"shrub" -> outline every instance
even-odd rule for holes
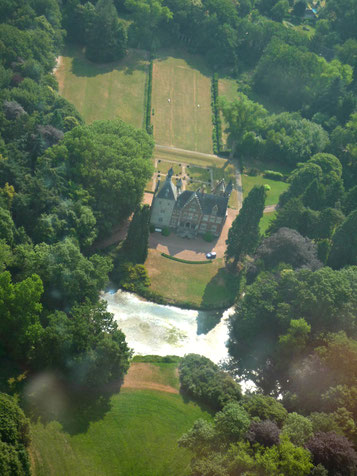
[[[248,169],[247,174],[250,176],[258,176],[260,174],[260,170],[257,168],[251,167],[253,168]]]
[[[161,232],[163,236],[169,236],[171,232],[169,228],[168,227],[164,227],[162,230],[162,232]]]
[[[283,181],[284,180],[284,176],[282,173],[275,171],[269,170],[265,170],[263,176],[266,178],[279,181]]]
[[[120,279],[119,283],[120,287],[128,291],[132,292],[136,292],[140,289],[150,287],[150,279],[148,275],[147,271],[144,265],[140,264],[135,265],[129,262],[120,265]]]
[[[280,431],[277,425],[273,422],[269,420],[266,420],[257,422],[256,421],[252,422],[249,430],[246,436],[249,442],[252,444],[258,443],[259,444],[268,447],[279,444],[279,437]]]
[[[207,232],[203,235],[203,239],[208,242],[212,242],[214,238],[214,237],[211,232]]]
[[[255,417],[263,420],[270,420],[276,422],[279,427],[281,426],[286,419],[288,413],[282,404],[272,397],[263,395],[255,394],[256,395],[248,396],[244,397],[242,404],[245,409],[253,419]]]
[[[270,191],[271,189],[270,185],[266,184],[264,184],[264,188],[266,191]]]
[[[188,354],[182,359],[179,367],[180,373],[180,381],[182,390],[197,400],[207,404],[215,410],[220,410],[228,403],[241,400],[241,387],[234,381],[230,375],[220,370],[217,365],[207,358],[196,354]]]

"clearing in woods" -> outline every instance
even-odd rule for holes
[[[208,153],[212,153],[211,86],[211,73],[201,58],[180,50],[159,50],[153,65],[152,101],[152,114],[151,119],[153,126],[155,142],[158,144],[178,147],[184,149]]]
[[[59,85],[59,93],[70,102],[74,104],[86,122],[90,123],[96,120],[103,120],[120,118],[138,128],[143,126],[145,103],[145,88],[148,70],[148,52],[140,50],[129,50],[128,55],[120,61],[106,64],[96,64],[89,61],[85,58],[80,48],[67,47],[63,55],[59,59],[59,65],[55,72]]]
[[[133,363],[120,393],[113,394],[110,399],[100,398],[91,405],[77,405],[71,400],[67,402],[58,418],[51,415],[50,421],[39,420],[31,424],[32,443],[31,450],[32,472],[34,476],[60,476],[65,475],[88,476],[127,475],[154,476],[182,476],[188,474],[191,457],[189,450],[178,447],[177,442],[181,435],[189,429],[198,418],[211,419],[210,415],[196,404],[183,398],[178,392],[179,385],[176,364]]]

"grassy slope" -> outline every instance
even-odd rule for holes
[[[218,308],[231,305],[237,294],[238,280],[227,272],[222,259],[218,259],[211,264],[193,265],[178,262],[162,257],[160,252],[153,250],[149,250],[149,254],[145,263],[151,280],[151,289],[161,295],[169,302],[176,304],[183,303],[192,305],[196,307],[200,306]]]
[[[159,144],[179,147],[184,149],[212,153],[211,95],[210,90],[211,84],[210,73],[200,58],[181,51],[171,51],[161,50],[154,63],[153,74],[152,107],[155,113],[152,117],[152,123],[154,127],[154,140]]]
[[[147,53],[139,50],[130,50],[127,56],[121,61],[108,64],[95,64],[85,59],[81,51],[77,48],[69,47],[61,58],[60,65],[56,72],[60,94],[74,104],[87,123],[102,119],[113,119],[119,117],[125,121],[139,128],[143,125],[145,94],[145,85],[148,67]]]
[[[277,212],[275,211],[271,212],[269,212],[264,214],[260,221],[259,227],[260,225],[260,230],[261,234],[265,234],[265,232],[268,228],[275,217]]]
[[[278,203],[279,197],[281,193],[285,191],[289,187],[288,183],[264,178],[262,175],[252,176],[242,175],[242,179],[243,193],[245,198],[251,189],[256,185],[261,185],[268,184],[271,188],[271,190],[267,192],[266,206],[270,205],[274,205]]]
[[[48,424],[36,423],[32,425],[32,450],[33,472],[35,476],[69,475],[84,476],[120,475],[125,476],[158,476],[175,475],[179,476],[187,474],[190,458],[189,451],[177,447],[177,439],[192,426],[193,422],[199,418],[211,418],[193,402],[185,402],[181,395],[149,390],[123,388],[119,394],[115,394],[111,399],[111,408],[100,420],[92,421],[87,430],[72,435],[64,431],[60,423],[55,421]],[[160,371],[155,373],[154,380],[177,388],[177,377],[172,364],[145,364],[157,367]]]

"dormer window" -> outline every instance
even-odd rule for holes
[[[218,210],[218,206],[217,205],[213,205],[215,206],[212,208],[212,215],[217,215]]]

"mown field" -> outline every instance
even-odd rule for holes
[[[150,249],[148,257],[145,264],[149,274],[151,282],[151,289],[166,299],[167,303],[191,305],[194,307],[200,307],[217,309],[218,308],[229,307],[233,302],[238,293],[238,279],[234,276],[227,272],[222,258],[216,260],[209,264],[188,264],[175,261],[163,257],[159,251]]]
[[[95,120],[120,118],[136,127],[141,128],[143,124],[145,101],[145,87],[148,69],[148,52],[140,50],[130,50],[127,56],[122,61],[105,64],[96,64],[87,60],[79,48],[67,47],[60,59],[56,75],[59,85],[59,93],[75,105],[87,123],[91,123]]]
[[[113,475],[124,476],[179,476],[187,474],[190,460],[190,452],[177,446],[177,439],[191,427],[194,421],[199,418],[210,418],[210,415],[193,402],[185,401],[176,389],[178,385],[177,376],[171,364],[161,364],[157,366],[150,364],[131,364],[141,366],[141,372],[131,375],[129,385],[111,397],[108,411],[98,418],[98,409],[94,405],[92,416],[89,412],[87,425],[79,431],[73,431],[70,420],[63,426],[58,420],[45,424],[39,422],[32,424],[32,443],[31,452],[33,472],[34,476],[109,476]],[[151,384],[154,388],[156,383],[171,386],[175,393],[150,389]]]
[[[154,129],[154,136],[156,143],[200,152],[212,153],[211,90],[211,74],[200,57],[189,54],[180,50],[161,50],[154,61],[153,70],[152,106],[154,114],[151,118]]]

